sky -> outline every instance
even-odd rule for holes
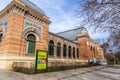
[[[78,9],[78,1],[80,0],[29,0],[32,2],[42,9],[50,19],[52,22],[49,28],[49,32],[50,31],[54,33],[57,33],[63,31],[69,30],[77,27],[83,27],[81,26],[80,25],[81,19],[79,18],[77,18],[75,11],[76,10]],[[88,31],[91,37],[95,39],[102,38],[106,38],[107,35],[104,35],[104,33],[95,33],[91,30],[93,29],[87,28]],[[1,10],[8,4],[13,0],[1,0],[0,6],[0,10]]]

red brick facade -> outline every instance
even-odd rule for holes
[[[75,60],[80,61],[81,60],[86,60],[95,58],[98,59],[102,59],[103,61],[104,57],[103,54],[99,51],[99,47],[97,41],[92,40],[89,36],[88,34],[78,34],[78,37],[77,44],[71,41],[55,35],[50,34],[49,31],[49,26],[51,22],[47,16],[39,13],[35,11],[27,6],[24,5],[27,5],[23,3],[18,0],[13,0],[4,10],[0,12],[0,18],[1,22],[6,20],[7,22],[5,30],[5,34],[4,31],[1,30],[3,36],[1,37],[2,41],[0,43],[0,62],[4,61],[4,62],[3,63],[8,66],[4,68],[6,68],[10,67],[14,61],[19,61],[23,60],[24,61],[29,60],[27,61],[33,60],[34,63],[35,57],[35,53],[31,55],[30,56],[27,52],[27,37],[30,33],[31,34],[35,35],[36,39],[35,46],[35,51],[38,50],[43,50],[48,51],[49,40],[53,40],[55,43],[56,41],[55,46],[57,45],[57,42],[61,42],[61,44],[65,43],[67,46],[67,50],[68,50],[68,47],[68,46],[75,47],[76,50],[78,47],[79,53],[79,58],[75,58]],[[50,57],[50,59],[57,59],[56,54],[56,49],[55,47],[54,57]],[[72,58],[63,58],[65,59],[74,60],[73,58],[71,59]],[[59,59],[63,59],[62,54],[63,54],[61,50],[61,58]],[[11,60],[9,65],[5,63],[9,63],[9,62],[9,60]],[[4,67],[3,65],[2,69]],[[68,54],[67,55],[67,57],[68,57]],[[8,62],[5,62],[6,61],[8,61]],[[67,53],[69,52],[67,51]],[[71,51],[72,53],[72,50]],[[76,53],[75,54],[76,56]]]

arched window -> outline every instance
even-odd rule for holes
[[[92,50],[92,45],[91,47],[91,52]]]
[[[0,25],[0,43],[2,40],[2,27]]]
[[[52,56],[54,55],[54,43],[55,42],[51,41],[49,43],[49,55]]]
[[[35,52],[35,48],[36,38],[33,34],[29,34],[27,37],[27,39],[26,52],[28,54],[34,54]]]
[[[63,57],[66,57],[66,45],[64,45],[63,48]]]
[[[0,43],[2,40],[2,34],[0,34]]]
[[[93,49],[94,57],[96,57],[95,48],[95,46]]]
[[[79,49],[77,47],[77,58],[79,58]]]
[[[59,42],[57,45],[57,56],[60,56],[61,54],[61,44]]]
[[[68,55],[70,59],[71,57],[71,46],[69,46],[68,49]]]
[[[73,58],[75,58],[75,48],[73,46]]]

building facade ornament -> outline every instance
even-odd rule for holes
[[[0,21],[0,32],[2,35],[3,38],[5,36],[8,23],[8,20],[3,20],[5,21]]]

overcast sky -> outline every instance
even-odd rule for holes
[[[75,26],[80,26],[80,23],[78,23],[82,20],[80,19],[78,19],[75,15],[75,11],[78,7],[78,1],[80,0],[29,0],[32,2],[42,9],[43,9],[43,10],[50,19],[52,22],[50,26],[50,31],[56,33],[63,31],[73,29],[71,28],[75,28]],[[102,33],[94,33],[89,29],[87,28],[89,33],[92,38],[105,38],[106,36],[107,35],[103,35]],[[13,0],[1,0],[0,5],[0,10],[1,10],[8,4]]]

